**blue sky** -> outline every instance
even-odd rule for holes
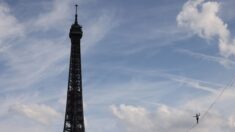
[[[187,131],[195,122],[192,116],[199,112],[203,115],[210,105],[228,83],[232,81],[235,76],[235,27],[234,0],[223,1],[215,0],[147,0],[143,1],[129,0],[122,1],[98,0],[48,0],[33,1],[27,0],[0,0],[0,105],[0,130],[10,132],[42,132],[55,132],[63,130],[69,62],[70,42],[68,35],[70,27],[74,20],[74,4],[79,3],[79,10],[78,19],[83,28],[84,35],[82,39],[82,62],[86,128],[86,132],[143,132],[170,132],[174,131],[178,132]],[[234,108],[235,91],[233,87],[229,87],[209,112],[191,132],[220,132],[224,131],[231,132],[235,130],[235,117]]]

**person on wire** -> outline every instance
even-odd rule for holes
[[[200,113],[199,113],[194,116],[196,119],[198,125],[199,121]]]

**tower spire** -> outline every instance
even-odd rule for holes
[[[78,10],[76,9],[78,9],[78,5],[76,3],[75,8],[76,6],[75,18],[75,23],[73,24],[78,24],[77,18],[77,14]]]

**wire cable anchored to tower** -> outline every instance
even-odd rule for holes
[[[200,120],[203,120],[206,116],[216,103],[221,97],[224,93],[226,89],[230,88],[234,85],[235,81],[235,76],[221,91],[215,99],[210,105],[208,108],[201,117]],[[196,124],[192,124],[194,125],[186,131],[189,132],[196,127],[198,123],[194,123]]]

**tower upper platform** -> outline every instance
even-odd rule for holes
[[[76,9],[75,20],[74,24],[71,25],[70,31],[69,35],[71,39],[81,39],[83,34],[82,27],[78,24],[77,15],[77,6],[79,5],[76,5]]]

